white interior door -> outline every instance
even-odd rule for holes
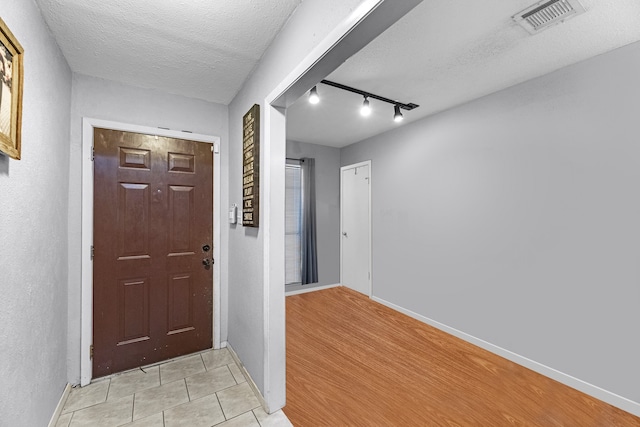
[[[371,297],[371,222],[370,197],[371,165],[368,161],[363,163],[342,167],[341,171],[341,284]]]

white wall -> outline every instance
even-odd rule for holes
[[[287,286],[287,291],[295,289],[307,289],[311,287],[335,284],[340,283],[340,210],[339,206],[340,178],[340,148],[331,147],[288,140],[286,144],[286,157],[298,159],[304,157],[315,158],[316,186],[316,219],[318,270],[318,283],[301,286]]]
[[[82,118],[87,117],[152,127],[162,127],[221,137],[221,190],[222,212],[227,212],[228,188],[228,110],[226,106],[149,89],[144,89],[93,77],[77,74],[73,74],[71,110],[71,144],[69,198],[69,239],[68,358],[68,378],[70,383],[80,383],[81,272],[81,169],[82,139]],[[222,311],[221,340],[226,341],[227,254],[228,224],[223,219],[222,224],[222,260],[215,260],[221,269],[222,279],[221,299]]]
[[[0,426],[43,426],[49,422],[66,384],[67,288],[67,216],[69,161],[69,116],[71,89],[71,72],[33,1],[0,0],[1,17],[24,48],[24,87],[22,137],[22,159],[17,161],[0,154],[0,293],[2,300],[0,313]]]
[[[230,138],[229,175],[229,202],[241,205],[242,187],[241,183],[242,169],[242,117],[254,103],[260,104],[263,115],[265,111],[264,99],[302,60],[319,42],[354,10],[361,0],[305,0],[296,10],[263,57],[259,64],[229,107]],[[265,333],[264,311],[263,240],[264,228],[252,229],[237,225],[231,229],[229,237],[229,342],[236,351],[263,394],[265,394]],[[282,154],[282,164],[284,168],[285,141],[281,140],[275,149]],[[261,222],[264,217],[264,187],[261,187]],[[271,373],[276,376],[284,376],[284,371]],[[284,304],[284,286],[283,282],[281,304]],[[264,141],[264,125],[261,129],[261,140]],[[260,156],[264,160],[264,151]]]
[[[373,160],[373,295],[636,402],[640,402],[640,342],[637,338],[640,319],[640,140],[638,134],[638,115],[640,111],[640,44],[636,43],[342,149],[342,165],[369,159]]]

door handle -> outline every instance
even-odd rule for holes
[[[213,258],[209,259],[210,258],[205,258],[202,260],[202,264],[207,267],[211,266],[211,265],[215,264],[215,260]]]

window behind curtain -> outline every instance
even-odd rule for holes
[[[287,164],[285,178],[285,199],[286,203],[285,210],[285,284],[301,284],[301,269],[302,265],[301,256],[302,228],[302,175],[300,165]]]

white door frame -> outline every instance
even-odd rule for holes
[[[203,142],[212,144],[214,168],[213,228],[214,232],[213,240],[213,254],[215,261],[213,272],[214,299],[213,316],[213,338],[214,348],[220,348],[221,302],[221,279],[220,268],[222,264],[221,255],[221,174],[219,150],[220,146],[220,137],[136,125],[84,117],[83,122],[82,147],[82,222],[81,227],[82,233],[81,326],[81,386],[89,384],[92,378],[92,361],[90,357],[90,346],[93,341],[92,323],[93,319],[93,262],[91,258],[91,247],[93,243],[93,221],[94,183],[93,140],[95,127],[144,134]]]
[[[343,226],[343,209],[344,205],[343,200],[343,181],[342,179],[344,171],[365,166],[369,167],[368,205],[369,235],[368,254],[370,275],[369,275],[367,296],[372,297],[373,294],[372,289],[373,278],[372,263],[372,200],[371,196],[372,192],[372,163],[370,159],[362,162],[350,165],[344,166],[340,168],[340,231],[342,234]],[[343,239],[341,235],[340,242],[340,282],[343,283]]]
[[[268,411],[272,412],[286,406],[286,376],[284,264],[284,190],[286,143],[286,125],[285,112],[297,99],[406,14],[424,0],[363,0],[344,21],[340,23],[322,40],[309,53],[264,99],[264,139],[261,150],[261,200],[265,201],[261,219],[263,234],[263,269],[264,379],[263,395]]]

